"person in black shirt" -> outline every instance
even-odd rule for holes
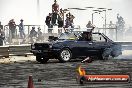
[[[48,27],[48,33],[51,33],[52,31],[53,30],[49,28],[52,28],[51,21],[52,14],[50,12],[49,14],[46,18],[45,22]]]
[[[15,38],[16,26],[14,19],[11,19],[8,24],[9,26],[9,28],[11,32],[11,38]]]
[[[35,27],[32,27],[32,31],[31,29],[29,36],[31,42],[34,43],[34,38],[38,37],[37,36],[37,32],[35,31]]]
[[[1,30],[0,31],[0,46],[3,46],[3,42],[5,38],[4,32]]]
[[[90,32],[83,32],[80,38],[79,37],[79,41],[92,41],[92,33]]]
[[[3,26],[0,21],[0,30],[3,30]]]

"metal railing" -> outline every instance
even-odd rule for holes
[[[14,44],[16,45],[23,44],[27,44],[37,42],[43,42],[48,40],[48,36],[60,36],[58,35],[66,31],[70,32],[73,31],[83,31],[85,30],[86,32],[87,28],[81,28],[78,26],[75,28],[59,28],[56,26],[55,26],[52,28],[47,28],[47,26],[45,25],[24,25],[24,30],[25,28],[24,34],[25,32],[26,37],[23,39],[20,38],[20,34],[18,25],[16,25],[15,34],[15,38],[12,38],[11,33],[11,32],[8,25],[5,25],[4,27],[5,39],[4,41],[5,45],[10,45]],[[103,33],[109,37],[109,38],[113,40],[117,40],[117,29],[116,27],[114,28],[96,28],[95,27],[94,32],[99,32]],[[31,29],[33,28],[31,27],[35,27],[35,30],[37,33],[38,29],[36,28],[40,27],[41,29],[42,34],[40,39],[39,40],[37,36],[35,37],[29,37]],[[50,30],[52,31],[48,33],[48,30]]]
[[[37,29],[39,27],[41,27],[41,31],[44,32],[45,26],[43,25],[24,25],[24,29],[25,37],[24,39],[20,38],[20,34],[18,25],[16,25],[16,29],[13,30],[15,30],[15,34],[13,35],[16,37],[12,38],[11,30],[10,30],[8,25],[6,25],[4,26],[4,30],[5,40],[4,41],[5,45],[12,44],[19,44],[23,41],[24,44],[30,43],[31,42],[27,40],[29,40],[29,35],[32,28],[33,27],[37,28],[34,30],[36,30],[37,33]],[[42,36],[43,36],[43,35],[42,34]],[[25,41],[25,42],[24,43],[24,41]]]
[[[24,32],[26,36],[24,36],[26,37],[22,39],[21,37],[20,39],[20,34],[18,25],[16,25],[16,29],[14,29],[15,31],[15,36],[13,39],[11,32],[11,30],[10,30],[8,25],[6,25],[4,26],[4,30],[5,40],[4,41],[5,45],[10,45],[15,44],[16,45],[23,44],[27,44],[37,42],[42,42],[47,41],[49,35],[50,36],[57,36],[61,33],[66,31],[69,30],[69,29],[70,28],[59,28],[56,26],[55,26],[52,28],[47,28],[47,26],[43,25],[24,25]],[[38,34],[38,29],[36,28],[40,27],[41,28],[41,32],[43,34],[39,37],[42,37],[40,38],[36,35],[37,36],[30,37],[30,32],[32,29],[32,27],[35,27],[35,30]],[[76,29],[76,30],[80,28],[71,28],[70,29],[71,30],[75,30]],[[48,30],[50,30],[52,31],[48,33]]]

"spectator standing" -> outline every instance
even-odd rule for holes
[[[95,28],[91,22],[92,21],[88,21],[88,24],[85,26],[88,28],[87,31],[92,32],[94,28]]]
[[[51,24],[51,20],[52,14],[50,12],[49,14],[46,18],[45,22],[48,27],[48,33],[52,33],[52,29],[50,28],[53,28]]]
[[[114,37],[114,29],[111,28],[114,28],[114,23],[113,25],[112,21],[110,21],[109,28],[110,28],[109,31],[109,35],[110,39],[112,39],[113,41]]]
[[[64,11],[63,13],[62,9],[61,7],[59,14],[58,15],[58,29],[59,27],[58,32],[59,34],[62,33],[62,29],[60,28],[62,28],[64,23],[63,22],[64,18],[63,20],[64,16],[63,18],[64,14]]]
[[[73,21],[75,17],[69,12],[70,13],[66,14],[65,27],[66,28],[72,27],[70,28],[72,29],[68,31],[71,31],[72,32],[74,27],[73,23],[74,25]]]
[[[52,25],[56,25],[57,23],[57,22],[58,16],[57,18],[59,10],[59,5],[58,5],[56,0],[54,0],[54,4],[52,6]]]
[[[24,28],[23,19],[21,19],[20,22],[19,26],[20,38],[23,39],[25,38]]]
[[[5,38],[4,32],[1,30],[0,31],[0,46],[3,46],[3,42]]]
[[[52,6],[52,13],[58,13],[59,11],[59,5],[58,5],[56,0],[54,0],[54,4]]]
[[[42,28],[38,27],[38,33],[37,31],[38,36],[37,34],[37,39],[38,41],[42,41],[42,34],[41,29]]]
[[[0,30],[3,30],[3,26],[0,21]]]
[[[59,13],[58,16],[58,27],[61,28],[63,27],[63,14],[64,14],[62,10],[62,8],[61,8]]]
[[[123,36],[125,29],[125,22],[122,16],[119,16],[119,14],[117,14],[117,40],[121,40],[122,42],[124,35]]]
[[[34,38],[38,37],[37,36],[37,32],[35,31],[35,27],[32,27],[32,31],[31,29],[29,36],[31,42],[34,43],[33,37]]]
[[[14,19],[11,19],[8,24],[9,25],[9,29],[11,33],[11,37],[10,35],[11,39],[14,38],[15,38],[16,26]]]

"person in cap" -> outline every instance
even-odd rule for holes
[[[35,27],[32,27],[32,31],[31,29],[29,36],[31,42],[33,43],[35,41],[32,39],[37,37],[37,32],[35,31]]]
[[[21,19],[20,22],[19,26],[20,38],[23,39],[25,38],[24,28],[23,19]]]
[[[83,32],[80,37],[79,40],[80,41],[92,41],[92,33],[90,32]]]

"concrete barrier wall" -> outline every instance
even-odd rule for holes
[[[9,57],[9,47],[7,46],[0,46],[0,57]]]
[[[25,56],[29,54],[33,54],[31,53],[30,52],[31,48],[31,44],[27,44],[25,45],[16,45],[4,46],[0,46],[0,57],[4,57],[15,56],[19,56],[17,55],[21,56],[19,55],[24,56]]]
[[[29,45],[15,45],[9,46],[9,54],[10,56],[15,55],[23,55],[32,54],[30,53],[31,47],[30,43]]]

